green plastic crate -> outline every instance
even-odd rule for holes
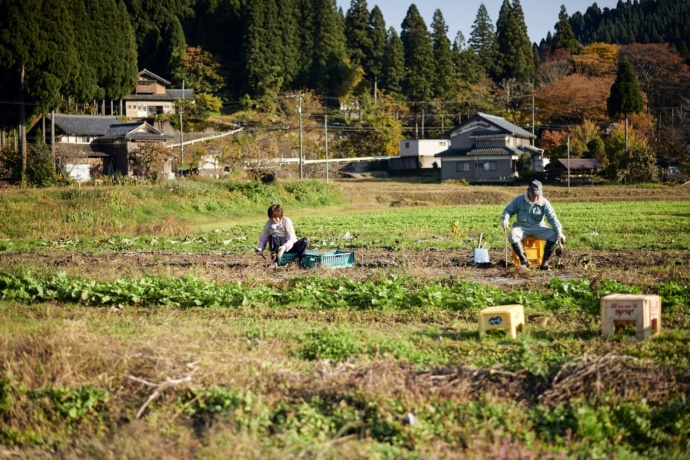
[[[346,268],[355,266],[354,256],[354,252],[349,252],[336,250],[334,251],[330,251],[320,254],[315,262],[316,265],[326,268]]]
[[[284,253],[277,261],[278,266],[285,266],[295,261],[296,255],[295,253]],[[309,267],[311,266],[304,263],[311,257],[319,256],[318,252],[310,250],[307,250],[303,258],[302,262],[305,267]]]

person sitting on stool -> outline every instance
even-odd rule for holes
[[[517,218],[508,236],[509,241],[520,261],[521,267],[529,268],[529,264],[521,241],[529,236],[546,241],[542,262],[540,268],[544,270],[550,270],[549,261],[559,240],[565,243],[565,237],[562,232],[562,227],[551,204],[543,195],[542,183],[536,179],[529,183],[526,193],[517,196],[504,210],[502,216],[502,228],[507,231],[510,218],[516,214]],[[552,228],[543,225],[544,217]]]

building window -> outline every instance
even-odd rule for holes
[[[456,164],[456,172],[469,172],[470,170],[470,163],[468,162],[459,162],[457,163]]]
[[[483,170],[486,171],[496,171],[497,169],[497,163],[494,161],[487,161],[483,163]]]
[[[405,142],[405,148],[408,149],[410,148],[410,144],[409,142]]]

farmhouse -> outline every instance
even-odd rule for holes
[[[441,180],[465,180],[469,182],[504,182],[514,180],[517,176],[517,160],[523,153],[530,153],[537,170],[543,169],[543,151],[530,145],[535,136],[527,131],[509,122],[504,118],[483,113],[477,112],[474,116],[455,127],[449,132],[450,142],[450,148],[434,155],[441,160]]]
[[[123,98],[125,105],[125,115],[130,118],[145,118],[154,116],[158,114],[169,114],[175,112],[175,102],[182,99],[187,99],[193,101],[195,97],[193,89],[169,89],[166,87],[172,83],[145,69],[140,71],[138,81],[134,93]]]
[[[126,175],[130,174],[129,165],[129,153],[144,142],[164,143],[173,136],[163,134],[145,121],[123,123],[115,116],[100,116],[56,114],[47,116],[45,140],[50,145],[54,144],[55,157],[65,168],[73,179],[86,182],[94,174],[112,175],[116,172]],[[172,165],[167,165],[166,170],[172,171]],[[55,125],[54,136],[52,129]]]

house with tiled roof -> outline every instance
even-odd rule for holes
[[[194,101],[195,97],[194,91],[190,89],[169,89],[170,82],[144,68],[138,75],[138,81],[133,94],[124,97],[125,109],[124,107],[125,115],[130,118],[143,118],[152,117],[158,114],[170,114],[175,112],[175,102],[182,99]]]
[[[55,157],[65,169],[75,180],[82,181],[88,180],[95,175],[111,175],[118,172],[124,175],[130,175],[129,159],[130,153],[144,143],[154,142],[164,144],[173,137],[161,132],[145,121],[141,121],[124,123],[114,116],[102,116],[55,114],[46,116],[45,140],[50,145],[54,144]],[[170,162],[165,168],[165,173],[172,173],[174,165]]]
[[[441,180],[465,180],[469,182],[512,182],[517,176],[517,160],[525,153],[530,153],[538,171],[543,159],[543,151],[531,145],[534,135],[501,117],[478,112],[474,116],[458,125],[449,132],[450,148],[434,155],[441,160]]]

